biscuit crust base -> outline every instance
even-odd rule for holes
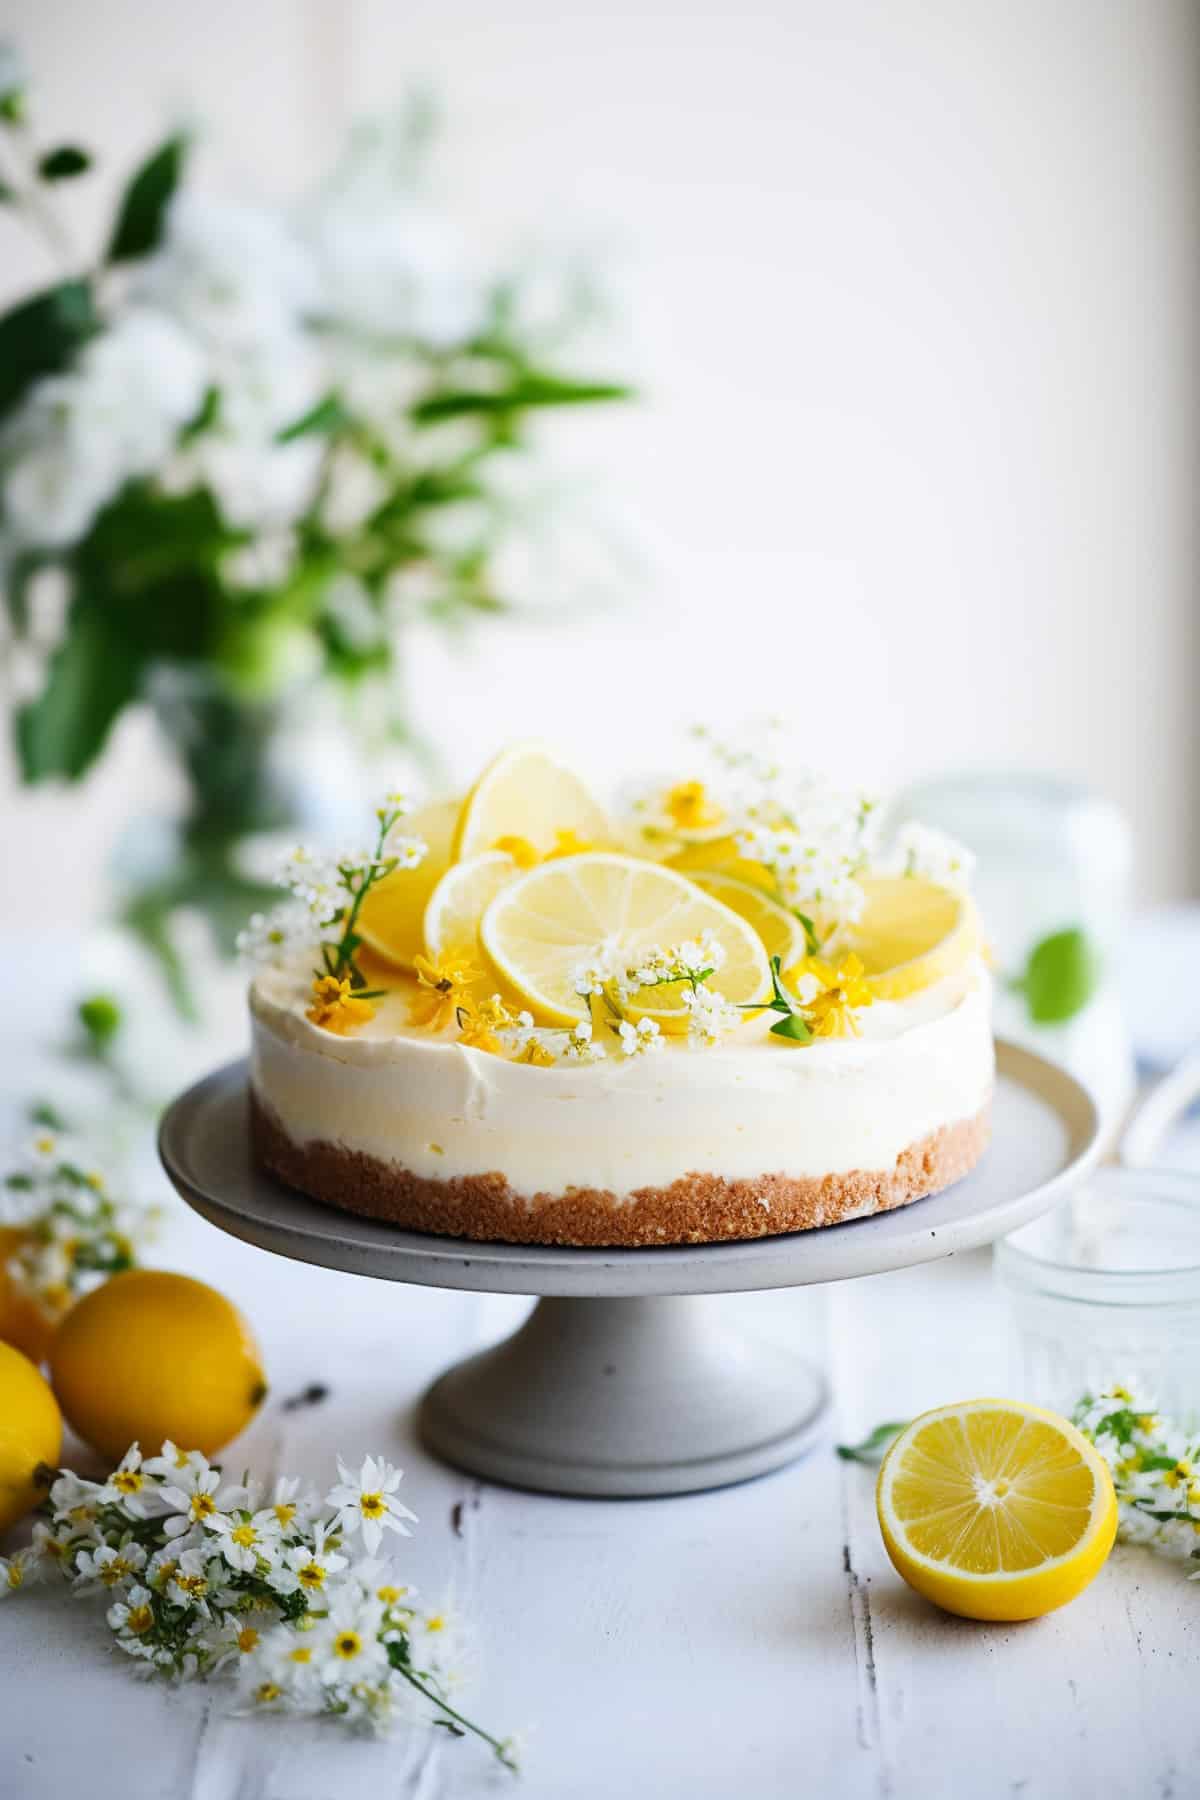
[[[418,1176],[402,1167],[328,1141],[295,1144],[264,1104],[251,1093],[252,1136],[256,1161],[287,1185],[341,1210],[415,1231],[480,1241],[589,1247],[688,1244],[750,1239],[818,1228],[903,1206],[947,1188],[975,1167],[990,1136],[990,1101],[977,1115],[942,1127],[906,1148],[891,1168],[802,1178],[776,1172],[734,1181],[706,1173],[685,1173],[666,1187],[647,1187],[622,1198],[609,1191],[584,1188],[526,1196],[515,1193],[500,1172],[444,1180]]]

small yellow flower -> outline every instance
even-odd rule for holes
[[[255,1690],[254,1698],[257,1703],[264,1704],[270,1704],[280,1699],[282,1695],[282,1688],[272,1681],[265,1681]]]
[[[435,962],[421,954],[417,956],[414,963],[420,990],[410,1007],[410,1023],[440,1029],[464,1003],[467,994],[480,975],[480,971],[469,959],[466,952],[449,952]]]
[[[674,785],[664,796],[664,810],[679,831],[694,831],[712,828],[720,824],[724,816],[721,808],[711,801],[704,783],[698,780],[690,780]]]
[[[342,1660],[352,1660],[362,1652],[363,1642],[361,1635],[350,1628],[339,1633],[333,1642],[333,1652],[336,1657]]]
[[[1138,1415],[1135,1421],[1138,1430],[1148,1435],[1153,1433],[1158,1427],[1158,1417],[1154,1414]]]
[[[552,1052],[535,1039],[531,1038],[514,1060],[519,1063],[532,1065],[538,1067],[553,1067],[556,1063],[556,1059]]]
[[[555,836],[555,848],[549,852],[546,860],[553,860],[584,853],[596,847],[591,843],[583,839],[572,829],[556,829]]]
[[[312,985],[313,1003],[305,1015],[312,1023],[337,1035],[345,1035],[354,1026],[364,1023],[373,1018],[375,1009],[369,1001],[355,998],[350,979],[327,975],[315,977]]]
[[[516,865],[522,869],[528,869],[537,865],[542,859],[538,850],[531,842],[523,837],[514,835],[505,835],[494,841],[493,848],[510,856]]]
[[[244,1626],[239,1632],[236,1640],[238,1649],[242,1654],[247,1654],[254,1650],[260,1641],[260,1634],[253,1626]]]
[[[493,995],[490,999],[460,1006],[458,1015],[460,1031],[459,1041],[462,1045],[497,1055],[503,1055],[505,1047],[496,1033],[514,1025],[516,1020],[499,995]]]
[[[860,1034],[856,1011],[872,1004],[874,995],[866,978],[863,963],[852,953],[835,967],[819,958],[809,956],[799,967],[799,973],[813,976],[820,984],[820,991],[802,1007],[804,1015],[816,1037],[842,1037]]]

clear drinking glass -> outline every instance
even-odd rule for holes
[[[1200,1174],[1115,1167],[1101,1168],[1062,1205],[996,1244],[996,1271],[1009,1299],[1015,1391],[1025,1398],[1068,1413],[1083,1394],[1122,1384],[1141,1400],[1191,1426],[1200,1418]]]

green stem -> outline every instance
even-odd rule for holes
[[[452,1707],[416,1675],[404,1667],[399,1667],[396,1671],[431,1703],[468,1732],[474,1734],[489,1746],[503,1766],[516,1773],[518,1767],[506,1745]]]

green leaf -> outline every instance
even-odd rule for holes
[[[835,1446],[836,1454],[843,1460],[856,1462],[871,1466],[878,1466],[891,1442],[906,1428],[909,1421],[893,1421],[879,1424],[860,1442],[854,1445],[839,1444]]]
[[[531,408],[612,402],[632,398],[632,389],[622,384],[580,381],[534,372],[525,372],[503,389],[492,391],[460,390],[431,395],[414,405],[409,416],[418,424],[437,423],[447,419],[473,415],[505,415]]]
[[[790,1013],[775,1022],[770,1028],[770,1034],[805,1044],[812,1040],[813,1034],[805,1020],[797,1013]]]
[[[78,779],[96,759],[118,714],[135,696],[142,669],[142,659],[119,641],[96,598],[85,592],[77,592],[70,610],[66,637],[51,658],[42,692],[18,711],[15,724],[17,746],[23,778],[29,783],[56,776]]]
[[[110,995],[96,994],[83,999],[79,1004],[77,1010],[79,1020],[92,1047],[99,1053],[107,1050],[120,1031],[122,1023],[122,1013],[118,1004]]]
[[[36,379],[63,371],[81,346],[100,327],[90,288],[86,281],[70,280],[33,297],[0,316],[0,418],[13,409]]]
[[[189,145],[185,134],[176,134],[170,138],[140,166],[132,178],[124,195],[106,258],[111,263],[134,259],[149,254],[161,240],[167,210],[182,178]]]
[[[43,154],[39,159],[37,167],[39,176],[43,181],[52,182],[73,178],[86,172],[92,165],[92,159],[89,153],[76,145],[66,144],[57,147]]]
[[[794,909],[794,916],[801,925],[805,935],[807,953],[811,956],[819,955],[821,945],[812,919],[807,915],[798,909]]]
[[[1095,994],[1100,981],[1101,963],[1098,951],[1082,928],[1072,927],[1043,938],[1031,951],[1023,976],[1010,985],[1024,994],[1032,1021],[1041,1024],[1065,1023],[1083,1010]]]
[[[306,436],[320,434],[331,435],[343,429],[351,420],[336,393],[326,396],[292,423],[276,432],[275,442],[285,444]]]

